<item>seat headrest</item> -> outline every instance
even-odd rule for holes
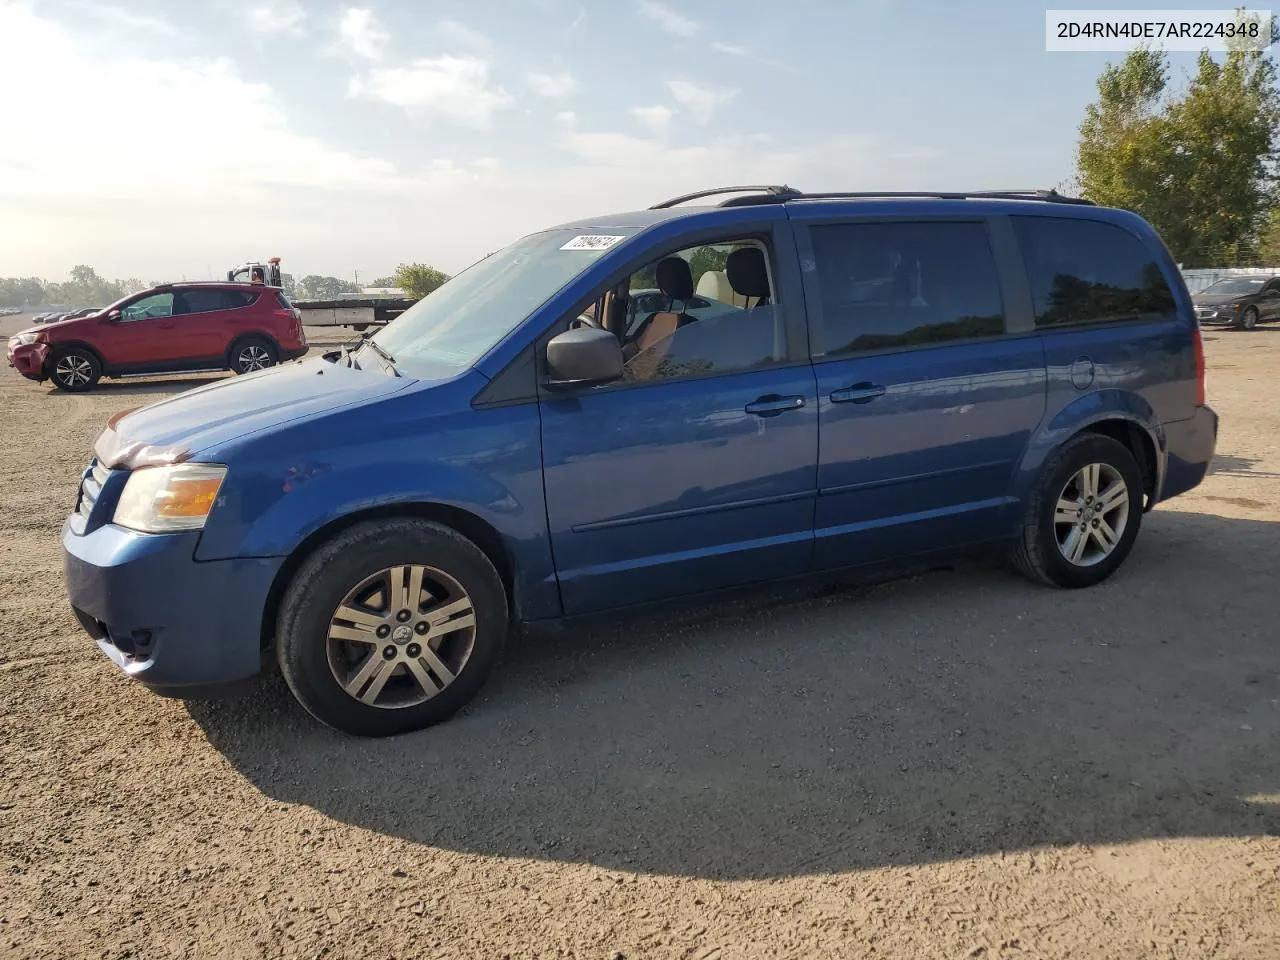
[[[726,273],[730,284],[735,292],[744,296],[756,298],[766,297],[770,294],[767,270],[763,252],[757,247],[744,247],[729,254],[726,261]]]
[[[666,257],[657,264],[656,277],[659,288],[664,295],[676,300],[687,300],[693,297],[694,293],[692,273],[688,262],[678,256]]]

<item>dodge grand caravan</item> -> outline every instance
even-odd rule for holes
[[[1206,404],[1202,341],[1188,292],[1160,239],[1140,217],[1052,194],[812,195],[781,187],[733,188],[678,198],[648,210],[548,228],[483,259],[356,347],[203,387],[112,418],[97,441],[62,536],[68,597],[82,626],[120,670],[163,695],[209,696],[254,675],[273,656],[297,699],[319,720],[357,735],[389,735],[442,721],[474,695],[515,626],[743,585],[993,546],[1006,550],[1031,580],[1062,588],[1085,588],[1112,575],[1130,552],[1146,510],[1201,483],[1216,444],[1217,417]],[[631,289],[662,291],[638,321],[628,307]],[[695,298],[720,297],[724,308],[688,310]]]

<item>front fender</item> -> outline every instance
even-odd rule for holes
[[[370,416],[369,409],[320,420],[279,436],[258,438],[250,448],[222,458],[230,467],[226,489],[210,516],[195,555],[198,560],[290,556],[313,534],[334,523],[371,509],[433,505],[457,508],[485,522],[497,532],[514,564],[521,599],[531,615],[552,615],[559,605],[547,529],[541,465],[540,434],[537,406],[530,405],[429,414],[416,413],[424,404],[405,400],[379,405],[380,416]],[[218,461],[216,450],[207,459]]]
[[[1155,490],[1160,491],[1167,463],[1167,441],[1164,429],[1151,405],[1140,395],[1131,391],[1116,389],[1105,389],[1080,396],[1046,419],[1029,444],[1015,479],[1015,491],[1019,500],[1024,501],[1030,494],[1042,471],[1045,463],[1064,442],[1076,434],[1104,421],[1125,421],[1141,429],[1152,442],[1155,452]]]

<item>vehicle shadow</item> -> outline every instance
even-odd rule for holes
[[[155,394],[172,394],[206,385],[231,376],[229,373],[215,374],[205,375],[183,375],[179,377],[111,380],[107,379],[101,380],[89,394],[69,394],[50,386],[46,391],[51,396],[92,396],[96,395],[125,397],[134,395],[143,396]]]
[[[1269,478],[1275,478],[1280,477],[1280,473],[1255,470],[1256,465],[1261,461],[1252,458],[1222,455],[1214,455],[1207,471],[1207,475],[1220,474],[1242,477]]]
[[[294,704],[277,676],[242,700],[188,704],[192,716],[237,770],[273,799],[312,807],[339,821],[435,847],[482,854],[578,862],[631,871],[735,879],[780,877],[994,854],[1052,844],[1110,844],[1154,838],[1280,834],[1280,706],[1280,662],[1270,573],[1280,562],[1280,524],[1157,510],[1127,567],[1100,588],[1070,593],[1032,587],[1002,569],[978,564],[871,588],[771,591],[676,614],[640,614],[517,643],[479,700],[452,722],[418,734],[364,742],[323,729]]]

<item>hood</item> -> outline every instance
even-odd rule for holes
[[[1253,294],[1208,294],[1202,293],[1193,295],[1192,300],[1194,304],[1208,306],[1221,305],[1233,303],[1246,300],[1250,298]]]
[[[373,400],[396,392],[418,381],[385,375],[381,370],[355,369],[316,358],[212,383],[113,417],[95,447],[95,455],[109,466],[138,466],[177,462],[211,446],[226,443],[249,434],[352,403]]]

